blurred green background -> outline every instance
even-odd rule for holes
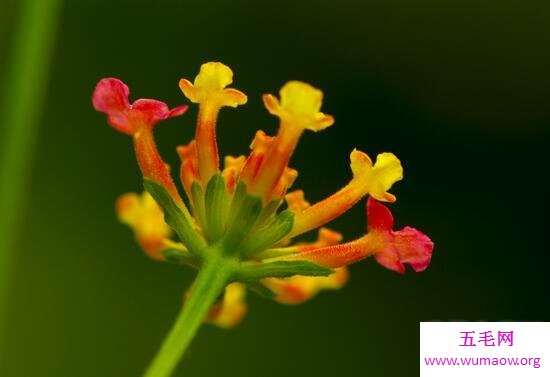
[[[348,154],[355,146],[371,155],[390,150],[402,159],[406,178],[392,189],[399,199],[392,207],[399,228],[409,224],[429,234],[436,244],[431,266],[423,273],[400,276],[368,260],[351,267],[351,281],[342,291],[326,292],[304,305],[288,308],[249,294],[249,315],[240,326],[230,331],[204,326],[178,369],[177,376],[413,376],[418,374],[420,320],[550,321],[548,305],[548,156],[550,121],[550,3],[517,1],[286,1],[64,0],[26,203],[23,228],[17,243],[16,273],[10,306],[9,349],[0,368],[0,376],[139,376],[151,359],[179,309],[183,292],[194,278],[191,270],[150,261],[140,252],[129,230],[116,221],[112,204],[120,193],[140,190],[141,181],[128,136],[114,132],[91,106],[91,93],[99,78],[115,76],[131,87],[131,99],[145,97],[162,99],[172,106],[187,102],[176,85],[181,77],[193,79],[203,61],[220,60],[235,70],[235,86],[249,95],[249,103],[241,108],[222,110],[219,123],[219,141],[222,154],[245,154],[256,128],[274,134],[277,122],[262,107],[260,96],[266,92],[276,93],[283,83],[291,78],[309,82],[325,91],[324,111],[336,117],[336,124],[322,133],[305,134],[291,164],[302,173],[294,186],[303,188],[312,202],[336,190],[349,179]],[[155,132],[166,160],[177,166],[176,145],[187,143],[193,135],[196,107],[184,116],[164,122]],[[20,2],[3,0],[0,4],[0,75],[4,73]],[[331,225],[351,239],[364,233],[365,217],[363,203]]]

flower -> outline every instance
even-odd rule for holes
[[[198,103],[200,107],[196,131],[196,157],[198,168],[198,177],[204,186],[208,183],[212,176],[219,172],[219,158],[218,154],[215,130],[217,116],[220,109],[225,106],[234,107],[247,103],[247,99],[246,95],[238,90],[224,87],[232,83],[233,73],[230,68],[218,62],[210,62],[202,65],[199,73],[195,79],[193,84],[189,81],[185,79],[181,79],[179,84],[182,91],[189,100],[194,103]]]
[[[129,90],[128,86],[118,79],[112,78],[104,78],[98,83],[94,91],[93,98],[93,104],[95,109],[107,114],[110,125],[122,132],[130,135],[134,135],[146,128],[151,128],[160,121],[172,117],[182,115],[187,109],[188,105],[183,105],[170,110],[166,104],[160,101],[149,99],[140,99],[130,104],[128,100],[129,94]]]
[[[410,264],[413,269],[418,272],[425,270],[430,262],[434,245],[427,235],[415,229],[408,226],[398,231],[392,231],[394,221],[391,213],[387,207],[370,197],[367,201],[367,213],[368,223],[367,234],[356,240],[347,243],[310,249],[306,248],[294,248],[293,250],[298,252],[281,257],[273,258],[279,260],[306,260],[332,268],[337,268],[351,264],[368,257],[374,255],[377,262],[388,269],[401,273],[405,272],[404,263]]]
[[[176,148],[181,160],[179,174],[188,204],[183,201],[166,165],[157,151],[151,129],[158,121],[182,114],[186,107],[180,106],[170,110],[164,103],[153,100],[138,100],[130,105],[128,101],[129,89],[118,79],[104,79],[97,85],[93,98],[94,108],[107,114],[109,124],[116,129],[133,137],[138,162],[144,177],[145,193],[141,196],[132,193],[121,196],[116,207],[120,220],[131,227],[140,245],[154,259],[190,266],[199,270],[199,275],[186,305],[194,308],[190,312],[224,328],[237,324],[246,313],[245,292],[246,288],[285,304],[297,304],[306,301],[325,289],[339,289],[348,281],[347,266],[372,255],[381,266],[403,274],[407,263],[417,272],[426,269],[431,259],[433,244],[425,234],[409,226],[394,232],[391,212],[382,202],[395,203],[396,197],[389,192],[392,186],[404,177],[401,162],[393,153],[379,153],[374,161],[365,153],[354,148],[350,155],[351,180],[339,191],[316,203],[308,203],[302,190],[289,191],[299,173],[288,165],[302,133],[307,130],[317,132],[334,124],[334,118],[321,111],[323,95],[321,90],[301,81],[290,81],[281,88],[278,98],[270,94],[263,95],[263,102],[269,113],[279,118],[279,130],[272,136],[259,129],[251,142],[249,155],[226,156],[221,167],[216,135],[216,124],[221,107],[235,107],[247,103],[247,96],[239,90],[227,87],[233,82],[233,71],[220,62],[210,62],[202,65],[194,81],[183,79],[178,83],[184,95],[199,107],[195,138]],[[367,195],[367,234],[353,241],[341,243],[344,236],[323,226],[345,212]],[[317,240],[313,242],[294,241],[298,236],[319,228]],[[202,295],[204,301],[193,299],[193,292]],[[225,292],[220,301],[214,303],[221,291]]]
[[[250,157],[244,165],[241,178],[251,194],[261,197],[265,203],[283,195],[292,184],[298,173],[288,167],[288,163],[302,133],[307,129],[314,131],[318,131],[328,127],[333,124],[334,120],[332,116],[324,114],[319,111],[322,103],[322,92],[308,84],[297,81],[292,81],[285,84],[280,91],[281,101],[269,93],[263,96],[264,104],[268,111],[280,119],[280,125],[278,133],[275,137],[265,137],[264,132],[259,132],[255,138],[262,139],[251,143],[252,152]]]
[[[212,306],[207,316],[206,321],[222,328],[230,328],[239,324],[247,313],[247,305],[244,300],[246,296],[246,286],[240,283],[236,282],[228,285],[225,289],[224,294],[221,300]]]
[[[164,102],[150,99],[139,99],[130,104],[128,100],[129,94],[129,88],[120,80],[113,78],[104,78],[96,86],[92,98],[93,105],[96,110],[106,113],[109,124],[117,130],[133,137],[137,160],[144,177],[157,181],[165,187],[179,205],[184,205],[169,173],[169,169],[160,156],[153,137],[152,128],[160,121],[168,118],[182,115],[188,109],[187,105],[179,106],[170,110]]]
[[[154,259],[163,260],[162,251],[176,244],[169,239],[172,235],[172,230],[164,221],[163,211],[154,200],[149,193],[145,192],[140,196],[134,193],[128,193],[119,197],[115,206],[118,217],[121,222],[129,226],[133,231],[138,242],[144,251]]]

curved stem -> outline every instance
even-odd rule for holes
[[[145,373],[143,377],[166,377],[171,375],[181,357],[182,356],[198,330],[211,306],[222,292],[230,278],[231,270],[223,260],[207,260],[200,270],[195,281],[188,299],[159,351]]]

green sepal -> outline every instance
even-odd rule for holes
[[[193,219],[190,215],[185,207],[183,209],[178,206],[163,186],[156,182],[144,177],[144,187],[160,206],[163,208],[165,221],[176,233],[183,243],[193,254],[200,255],[201,251],[206,247],[206,242],[194,229]]]
[[[206,224],[205,231],[207,239],[211,242],[218,240],[224,233],[227,215],[229,208],[229,204],[225,180],[221,174],[215,174],[210,180],[207,185],[205,196],[205,206]]]
[[[224,248],[231,253],[236,253],[239,245],[251,231],[256,224],[262,210],[262,202],[260,198],[247,194],[245,185],[241,182],[237,186],[232,204],[230,210],[230,215],[227,222],[227,230],[223,240]]]
[[[251,281],[249,282],[245,282],[246,285],[249,290],[255,293],[264,298],[269,299],[271,300],[276,298],[276,293],[258,281]]]
[[[287,210],[280,213],[269,223],[251,235],[240,249],[244,258],[252,256],[255,252],[259,252],[275,244],[286,236],[292,229],[294,222],[294,212]]]
[[[200,185],[196,180],[191,185],[191,199],[193,211],[195,217],[201,226],[204,231],[206,223],[205,205],[205,201],[204,194]]]
[[[275,199],[268,203],[264,208],[258,220],[258,225],[264,225],[264,223],[268,221],[275,213],[280,206],[283,200],[279,199]]]
[[[244,281],[244,282],[272,277],[281,278],[290,277],[295,275],[310,276],[328,276],[335,271],[331,269],[308,261],[277,261],[266,263],[248,262],[241,264],[241,268],[236,273],[236,280]]]
[[[278,257],[290,255],[296,253],[296,250],[291,249],[279,248],[270,248],[272,249],[267,249],[259,251],[255,253],[254,254],[254,259],[261,260]]]
[[[170,262],[176,264],[182,265],[186,265],[190,266],[194,268],[199,268],[200,264],[199,260],[186,250],[175,248],[168,248],[163,250],[162,249],[162,253],[167,262]]]

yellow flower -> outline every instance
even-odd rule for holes
[[[206,321],[219,327],[229,329],[239,324],[247,313],[247,305],[245,301],[246,295],[246,287],[240,283],[231,283],[226,288],[222,299],[211,308],[207,317]]]
[[[396,200],[395,196],[387,192],[395,182],[402,179],[403,170],[399,159],[391,153],[380,153],[374,165],[368,155],[355,149],[350,153],[350,165],[353,175],[352,180],[343,188],[334,194],[296,214],[293,228],[288,237],[293,237],[321,226],[344,213],[368,193],[377,200],[392,202]]]
[[[158,260],[163,260],[164,258],[161,252],[167,248],[176,245],[170,239],[172,232],[171,228],[164,222],[164,216],[162,210],[148,192],[145,192],[140,196],[134,193],[128,193],[120,196],[116,203],[116,211],[120,221],[131,227],[137,240],[144,251],[151,257]]]
[[[212,176],[219,172],[219,158],[215,130],[218,113],[221,107],[227,106],[234,107],[247,103],[247,96],[237,89],[225,88],[233,81],[233,73],[230,68],[220,62],[210,62],[202,65],[193,83],[186,79],[181,79],[179,85],[183,93],[191,102],[200,104],[200,107],[195,137],[197,148],[198,174],[200,178],[200,182],[204,188]]]
[[[350,156],[351,164],[350,164],[354,177],[351,183],[360,187],[374,198],[380,201],[394,202],[396,200],[395,196],[387,192],[393,184],[403,178],[403,170],[400,161],[394,154],[386,152],[378,155],[374,166],[372,161],[368,155],[355,149]]]
[[[225,65],[219,62],[210,62],[202,65],[199,73],[192,84],[188,79],[181,79],[179,84],[182,91],[189,100],[194,103],[210,103],[215,104],[220,107],[225,106],[235,107],[246,103],[247,99],[246,95],[238,90],[225,87],[233,83],[233,73],[231,69]]]
[[[258,158],[252,159],[250,164],[245,164],[243,171],[243,180],[247,185],[249,192],[262,198],[265,204],[278,196],[284,195],[293,182],[293,178],[289,180],[288,163],[301,135],[305,129],[319,131],[333,124],[335,119],[331,116],[320,112],[323,96],[321,91],[306,83],[295,81],[290,81],[284,85],[280,91],[281,101],[269,93],[263,96],[264,104],[270,113],[280,118],[280,126],[277,136],[272,139],[267,149],[263,143],[261,148],[265,148],[265,152],[257,151],[254,148],[251,156],[261,154],[261,160],[259,165],[251,163],[257,162]]]
[[[301,129],[308,129],[314,131],[318,131],[330,126],[335,122],[333,117],[320,112],[323,95],[322,91],[306,83],[298,81],[290,81],[285,84],[280,91],[280,101],[270,93],[263,96],[263,100],[266,107],[270,113],[277,116],[290,127]]]

